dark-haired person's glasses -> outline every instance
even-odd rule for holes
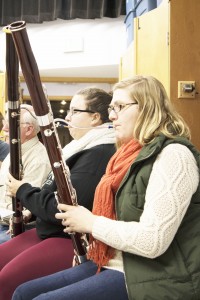
[[[133,102],[133,103],[122,104],[118,104],[110,105],[108,108],[108,114],[110,114],[113,110],[116,114],[118,113],[124,109],[126,107],[131,105],[135,105],[139,104],[137,102]]]
[[[67,115],[70,114],[71,116],[77,113],[83,112],[92,113],[96,113],[93,111],[85,109],[87,110],[83,110],[74,108],[69,108],[71,109],[67,110]]]

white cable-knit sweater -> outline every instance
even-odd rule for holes
[[[190,150],[185,146],[178,144],[170,144],[164,148],[157,158],[153,166],[146,192],[144,210],[139,222],[127,222],[111,220],[104,217],[98,217],[95,222],[93,228],[92,233],[95,238],[117,249],[115,258],[110,261],[108,267],[121,271],[123,270],[121,251],[127,252],[150,258],[154,258],[162,254],[166,251],[173,239],[185,214],[191,199],[197,188],[199,181],[199,171],[194,157]]]

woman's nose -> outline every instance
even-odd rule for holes
[[[111,110],[110,114],[109,115],[109,119],[112,121],[117,119],[118,117],[114,110]]]

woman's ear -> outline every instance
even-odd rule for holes
[[[102,124],[101,117],[99,113],[97,112],[95,112],[92,116],[92,118],[91,122],[92,126],[96,126]]]

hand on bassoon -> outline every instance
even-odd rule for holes
[[[15,197],[16,195],[16,193],[20,186],[25,183],[23,180],[16,180],[9,172],[6,183],[7,191],[7,196]]]
[[[59,213],[58,213],[54,216],[58,219],[61,219],[62,221],[63,226],[67,226],[66,227],[63,232],[70,233],[74,232],[85,233],[91,233],[92,231],[93,224],[97,216],[92,214],[89,210],[82,206],[75,206],[62,204],[58,204],[57,209],[63,212]]]

